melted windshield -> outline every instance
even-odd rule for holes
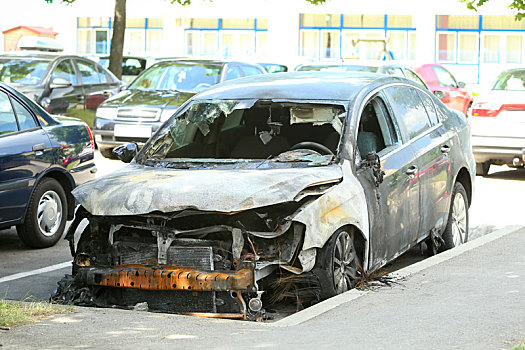
[[[27,86],[40,84],[50,62],[46,60],[26,59],[0,58],[0,81],[10,84],[16,84],[27,85]]]
[[[525,70],[513,70],[511,71],[506,71],[499,75],[494,84],[492,89],[495,90],[520,91],[525,91]]]
[[[221,66],[209,64],[189,63],[183,63],[163,62],[155,65],[149,68],[130,85],[129,89],[154,90],[173,90],[198,92],[218,83],[220,79],[221,70]]]
[[[216,163],[227,164],[256,162],[259,166],[263,163],[267,166],[273,163],[293,163],[297,166],[327,165],[335,159],[346,113],[344,105],[262,101],[254,100],[195,100],[192,104],[171,118],[152,139],[137,158],[137,162],[151,165],[160,164],[167,167],[188,167],[190,163]]]

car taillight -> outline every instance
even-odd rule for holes
[[[85,126],[87,130],[90,137],[90,144],[91,144],[90,146],[94,151],[95,147],[93,135],[88,125],[86,124],[88,123],[84,123]]]
[[[495,117],[501,112],[505,110],[525,110],[525,104],[505,104],[483,103],[476,103],[472,109],[472,116],[481,117]]]

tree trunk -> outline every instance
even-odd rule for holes
[[[123,54],[124,42],[126,23],[126,0],[115,0],[115,11],[113,25],[113,32],[111,42],[111,46],[109,64],[109,69],[117,78],[121,79],[122,75],[122,58]]]

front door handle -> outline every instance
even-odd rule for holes
[[[417,166],[413,165],[411,167],[410,165],[406,171],[406,174],[410,176],[410,177],[414,177],[417,172],[418,169]]]
[[[40,144],[33,145],[32,150],[36,152],[37,151],[41,151],[45,150],[46,145],[44,143],[40,143]]]
[[[445,144],[445,145],[442,146],[441,151],[443,153],[448,153],[450,150],[451,149],[450,146]]]

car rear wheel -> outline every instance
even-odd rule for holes
[[[105,147],[99,146],[99,150],[102,156],[109,159],[117,159],[117,156],[113,154],[113,147]]]
[[[358,268],[359,264],[354,243],[354,231],[344,229],[336,232],[318,252],[315,265],[313,272],[319,279],[321,291],[320,296],[322,300],[326,299],[345,292],[355,287],[358,278],[359,272]]]
[[[23,243],[32,248],[42,248],[49,247],[55,244],[63,234],[67,217],[67,204],[66,195],[60,183],[54,179],[50,178],[43,178],[37,185],[30,199],[27,212],[23,224],[17,226],[17,231],[19,236]]]
[[[458,182],[455,184],[450,208],[448,222],[442,237],[444,242],[443,249],[446,250],[456,247],[467,242],[468,238],[468,222],[469,224],[467,194],[462,184]]]
[[[476,163],[476,175],[481,176],[485,176],[488,174],[490,167],[491,164],[488,162],[484,162],[482,163]]]

